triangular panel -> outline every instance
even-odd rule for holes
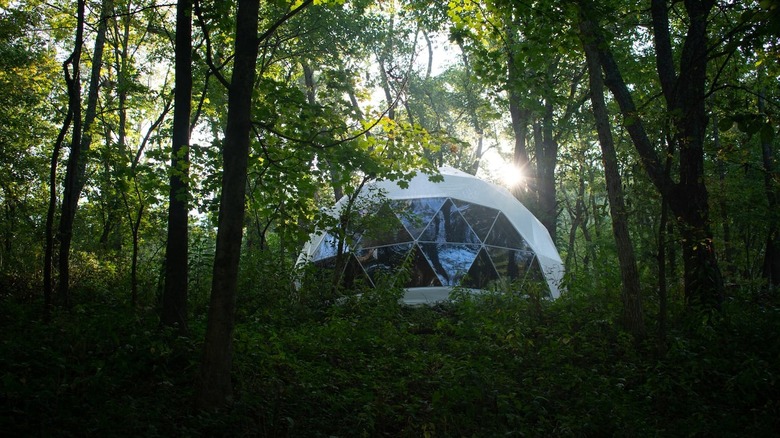
[[[492,262],[485,249],[481,249],[466,276],[461,283],[463,286],[472,288],[481,289],[486,287],[491,282],[498,280],[499,276]]]
[[[494,223],[499,212],[499,210],[472,203],[453,199],[454,203],[460,212],[481,240],[484,241]]]
[[[413,240],[411,236],[387,203],[383,203],[380,207],[376,215],[368,218],[363,218],[368,229],[362,235],[359,241],[359,246],[364,248],[381,246],[398,243],[409,242]]]
[[[538,258],[534,256],[532,262],[528,268],[528,272],[526,276],[526,281],[544,281],[544,276],[541,269]]]
[[[392,275],[402,264],[405,258],[411,249],[413,244],[411,243],[405,243],[401,244],[373,248],[366,248],[358,250],[355,255],[358,260],[375,285],[380,275]]]
[[[520,235],[503,213],[500,212],[485,242],[488,245],[496,246],[513,249],[525,250],[529,250],[530,248],[525,240]]]
[[[531,252],[527,251],[516,251],[503,248],[489,247],[485,247],[496,269],[500,276],[513,280],[524,279],[532,263],[535,259],[535,255]]]
[[[429,225],[423,232],[419,238],[420,242],[455,243],[479,244],[481,243],[478,237],[455,206],[449,199],[443,203],[441,208],[433,217]]]
[[[393,208],[403,224],[414,239],[417,239],[430,222],[434,215],[438,212],[442,205],[446,200],[446,198],[420,198],[422,199],[400,200],[393,201]]]
[[[456,286],[461,278],[467,273],[479,250],[479,245],[438,243],[421,243],[420,246],[425,256],[429,261],[431,266],[438,276],[443,286]]]
[[[312,254],[311,260],[316,262],[325,259],[336,256],[338,251],[338,238],[330,233],[326,233],[323,239]],[[343,250],[346,253],[349,249],[345,243]]]
[[[370,279],[357,260],[354,255],[350,255],[346,265],[342,279],[342,286],[346,289],[360,288],[366,286],[374,286]]]
[[[373,286],[373,284],[357,261],[354,255],[350,254],[344,254],[345,262],[341,270],[342,274],[340,284],[343,289],[351,289],[362,286]],[[320,268],[317,272],[317,281],[321,284],[332,284],[333,276],[335,273],[337,256],[320,259],[314,263]]]
[[[442,286],[442,284],[432,267],[420,248],[417,245],[414,250],[413,261],[410,270],[410,278],[408,284],[404,287],[427,287]]]

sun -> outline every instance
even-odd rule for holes
[[[482,171],[484,176],[500,185],[512,190],[524,185],[527,177],[522,168],[517,167],[509,160],[499,154],[495,149],[491,149],[482,157],[483,161]]]
[[[509,188],[513,188],[518,186],[523,183],[525,177],[523,173],[522,169],[510,164],[506,164],[501,167],[499,172],[501,180],[505,186]]]

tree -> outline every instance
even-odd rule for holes
[[[530,7],[502,0],[492,0],[481,4],[470,2],[450,2],[449,16],[453,23],[451,37],[471,53],[476,76],[489,87],[503,91],[501,99],[509,113],[511,131],[514,138],[513,164],[522,177],[522,182],[513,188],[514,195],[528,206],[543,223],[555,240],[557,230],[558,208],[555,171],[557,166],[560,141],[571,135],[570,118],[587,98],[579,89],[583,72],[581,60],[571,53],[566,53],[565,48],[574,46],[571,35],[559,21],[563,9],[555,2],[534,5]]]
[[[165,285],[162,302],[161,323],[169,327],[177,327],[180,332],[186,332],[188,328],[187,304],[188,290],[188,240],[189,190],[189,147],[192,85],[192,0],[178,0],[177,5],[175,43],[175,88],[169,200],[168,225],[168,234],[166,242]]]
[[[686,18],[686,30],[678,68],[673,53],[668,6],[664,0],[653,0],[651,9],[657,74],[662,88],[668,120],[668,140],[679,154],[679,182],[672,181],[664,171],[664,166],[648,136],[642,119],[620,69],[600,28],[594,28],[594,43],[598,47],[600,63],[605,74],[605,82],[620,107],[626,127],[642,160],[642,164],[654,185],[669,200],[669,204],[677,219],[682,242],[686,299],[691,306],[702,306],[706,308],[719,308],[723,295],[723,282],[716,258],[712,231],[710,227],[708,196],[704,175],[704,143],[707,121],[705,106],[708,55],[707,38],[707,18],[714,5],[714,1],[686,1],[682,12]],[[592,4],[583,4],[583,10],[588,20],[597,23],[593,17],[596,12]]]
[[[60,69],[51,55],[50,47],[35,33],[44,21],[37,1],[11,6],[6,5],[0,13],[0,101],[5,102],[0,108],[0,166],[0,240],[0,288],[10,290],[21,286],[18,282],[31,274],[38,275],[30,266],[41,266],[42,259],[31,248],[40,248],[40,236],[44,235],[44,251],[46,255],[43,266],[49,280],[43,294],[47,303],[51,304],[53,246],[57,188],[56,174],[57,164],[53,165],[56,173],[51,174],[51,159],[58,161],[65,134],[58,143],[52,119],[67,116],[51,109],[60,98],[56,85]],[[39,223],[49,220],[45,212],[48,200],[45,191],[54,196],[54,206],[50,208],[52,219],[48,227],[41,231]],[[47,167],[54,182],[49,186],[42,186],[40,181],[47,180]],[[47,152],[51,143],[57,151]]]
[[[613,233],[616,243],[622,282],[623,324],[639,341],[646,335],[643,316],[639,276],[635,257],[628,227],[628,221],[624,197],[622,180],[619,172],[618,163],[605,100],[602,74],[598,57],[598,50],[595,46],[592,27],[593,23],[581,14],[580,19],[580,36],[585,54],[589,75],[592,110],[595,120],[599,143],[601,148],[612,222]]]
[[[68,107],[66,115],[53,149],[50,167],[50,191],[49,210],[47,214],[46,229],[46,244],[44,264],[44,292],[46,312],[52,302],[53,285],[52,270],[54,251],[54,219],[56,207],[56,177],[60,150],[71,124],[74,123],[73,130],[74,138],[71,143],[71,148],[78,147],[80,142],[81,106],[81,92],[80,63],[84,37],[85,3],[80,0],[77,4],[77,24],[73,49],[70,55],[63,63],[63,70],[68,96]]]
[[[73,99],[72,119],[73,121],[70,148],[63,185],[63,197],[57,238],[59,245],[59,261],[58,266],[59,278],[57,298],[62,305],[68,306],[70,302],[70,255],[74,222],[80,196],[85,183],[86,154],[92,143],[92,129],[97,113],[98,94],[101,80],[100,76],[107,23],[110,0],[103,0],[100,10],[100,20],[96,36],[92,58],[91,73],[87,97],[87,107],[82,119],[80,65],[83,42],[83,29],[85,21],[85,2],[80,0],[77,5],[77,33],[74,51],[71,57],[72,72],[68,73],[68,67],[65,65],[69,95],[69,99]]]
[[[237,4],[234,66],[228,94],[228,122],[225,132],[223,152],[224,165],[219,220],[208,322],[197,402],[200,408],[209,409],[221,407],[232,397],[231,369],[232,363],[232,336],[234,321],[236,285],[243,228],[247,164],[250,140],[252,95],[258,49],[257,30],[259,11],[259,3],[251,0],[239,0]]]
[[[258,39],[257,32],[259,13],[258,2],[250,0],[239,0],[236,13],[235,57],[228,95],[228,116],[223,149],[223,169],[218,228],[208,321],[197,401],[198,406],[204,409],[214,409],[223,406],[232,396],[231,368],[232,362],[232,337],[234,321],[238,267],[243,233],[247,168],[250,142],[252,99],[259,43],[274,33],[277,28],[311,4],[314,0],[307,0],[290,10],[274,23]]]

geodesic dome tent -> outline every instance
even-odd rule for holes
[[[444,167],[439,169],[444,181],[431,182],[428,175],[418,174],[404,188],[392,181],[379,181],[366,185],[351,205],[359,216],[375,218],[374,223],[381,223],[380,227],[347,230],[347,238],[340,244],[335,234],[323,231],[313,234],[302,250],[299,262],[310,261],[323,268],[335,268],[340,245],[342,256],[343,281],[348,287],[359,281],[372,286],[384,275],[395,272],[405,263],[409,270],[404,303],[422,303],[446,300],[453,287],[459,286],[475,290],[485,289],[497,281],[512,282],[521,289],[530,282],[545,284],[552,298],[559,297],[559,286],[563,273],[562,261],[545,227],[518,201],[505,189],[450,167]],[[329,213],[338,218],[350,202],[344,196]],[[356,220],[359,225],[373,222]]]

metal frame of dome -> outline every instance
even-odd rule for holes
[[[392,181],[380,181],[367,184],[357,198],[370,203],[371,193],[381,192],[383,201],[372,214],[381,216],[383,220],[397,219],[398,223],[378,234],[364,233],[357,238],[353,248],[345,249],[352,254],[345,265],[346,277],[364,276],[372,285],[377,273],[398,267],[411,250],[415,249],[411,280],[407,283],[404,302],[411,304],[447,300],[453,287],[458,286],[479,290],[492,280],[531,275],[535,271],[543,275],[552,297],[559,297],[564,266],[546,228],[518,201],[505,189],[450,167],[443,167],[438,169],[444,180],[440,182],[432,182],[427,174],[417,174],[404,188]],[[336,239],[329,233],[321,231],[312,235],[302,250],[299,260],[325,264],[335,256]],[[344,208],[348,200],[345,196],[329,212],[335,216]],[[405,211],[412,214],[399,214]]]

